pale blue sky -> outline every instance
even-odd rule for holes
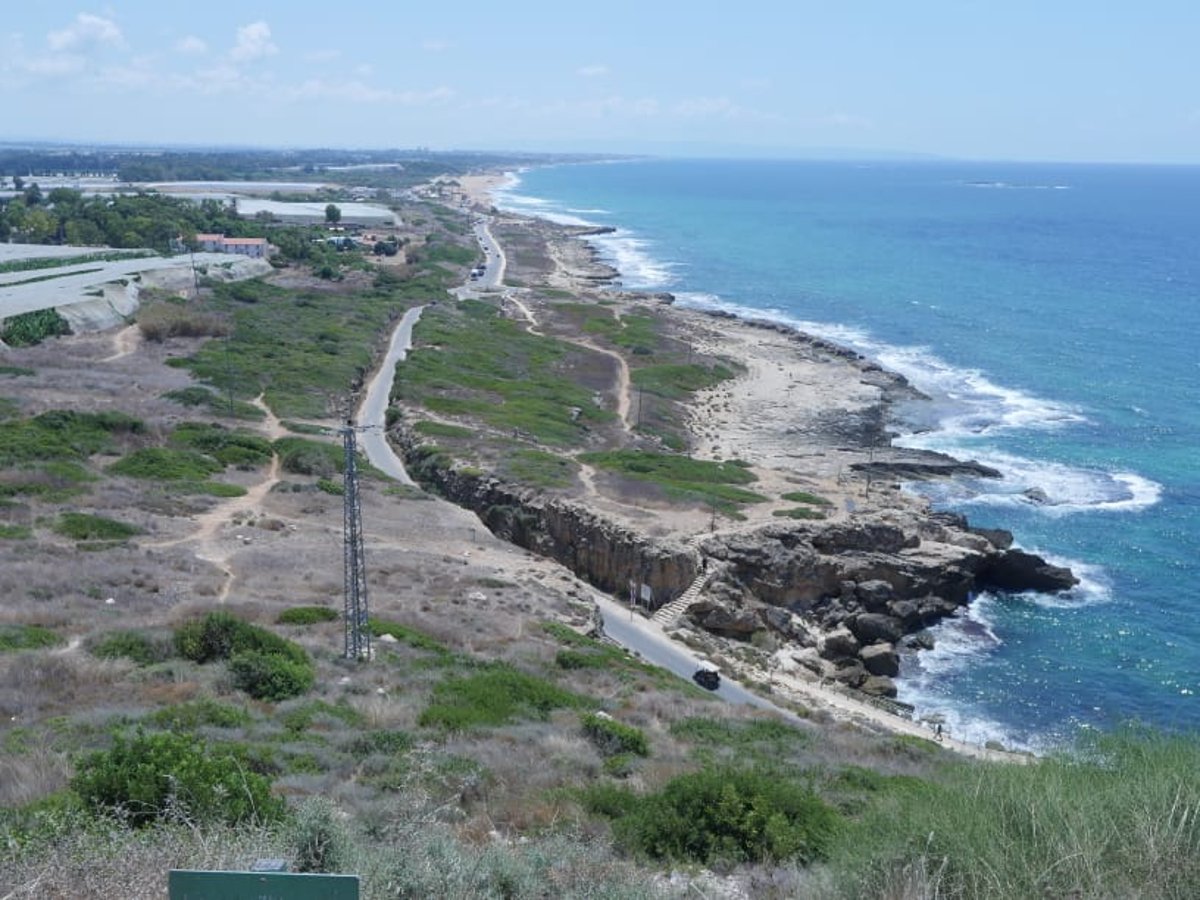
[[[818,148],[853,148],[990,159],[1173,162],[1200,163],[1200,1],[852,0],[813,2],[622,0],[510,2],[370,0],[354,3],[265,0],[176,2],[120,0],[92,7],[53,0],[20,4],[0,16],[0,141],[39,139],[167,144],[514,149],[786,155]]]

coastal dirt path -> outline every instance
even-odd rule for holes
[[[143,339],[141,330],[135,323],[116,332],[113,337],[114,350],[110,356],[103,358],[100,362],[111,362],[133,354],[141,346]]]
[[[145,544],[148,548],[161,549],[188,543],[196,543],[195,557],[211,563],[224,573],[224,579],[217,596],[217,603],[222,604],[227,600],[236,576],[230,563],[237,545],[221,535],[221,529],[242,516],[261,511],[265,498],[280,479],[280,460],[277,453],[273,453],[266,475],[262,481],[248,489],[244,495],[230,499],[197,516],[193,530],[184,536],[165,541]],[[265,403],[261,394],[250,402],[264,412],[265,417],[260,427],[266,437],[273,442],[289,433]],[[232,541],[239,541],[236,535]]]

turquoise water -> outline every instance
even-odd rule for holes
[[[956,734],[1041,749],[1069,739],[1081,727],[1107,729],[1132,719],[1170,728],[1200,727],[1200,593],[1196,589],[1200,534],[1200,352],[1200,168],[934,163],[881,164],[703,161],[646,161],[530,170],[503,194],[500,205],[557,219],[618,226],[600,245],[630,287],[671,290],[685,306],[716,307],[780,319],[846,343],[907,376],[934,400],[904,412],[914,431],[901,441],[980,460],[1005,472],[1000,482],[958,482],[929,489],[934,504],[966,513],[975,524],[1010,528],[1020,545],[1074,567],[1085,583],[1067,595],[980,596],[967,614],[936,627],[937,649],[906,662],[900,694],[925,713],[942,712]],[[1034,506],[1022,493],[1036,487],[1050,502]]]

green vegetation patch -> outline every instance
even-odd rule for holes
[[[946,763],[936,771],[936,785],[921,791],[902,784],[874,792],[868,812],[847,836],[833,864],[845,874],[849,889],[858,896],[881,896],[908,871],[935,876],[939,897],[1180,897],[1193,895],[1200,880],[1200,824],[1191,813],[1200,806],[1200,785],[1194,775],[1200,764],[1200,743],[1193,734],[1166,735],[1129,727],[1114,734],[1087,736],[1073,751],[1024,765],[1005,763]]]
[[[259,436],[240,431],[235,431],[218,424],[190,422],[176,426],[170,437],[170,442],[178,447],[192,449],[213,457],[226,466],[256,466],[270,461],[273,454],[271,442]]]
[[[221,702],[212,698],[205,697],[197,700],[171,705],[155,711],[142,719],[145,723],[164,730],[181,731],[193,731],[202,727],[222,728],[226,729],[243,728],[252,722],[253,718],[248,710],[243,706]]]
[[[66,319],[56,309],[46,309],[21,314],[4,319],[0,329],[0,341],[12,347],[32,346],[40,343],[47,338],[71,334],[71,329]]]
[[[162,447],[149,447],[136,450],[109,466],[108,472],[135,478],[168,481],[204,481],[209,476],[222,472],[225,468],[223,464],[207,455],[194,450],[184,450]]]
[[[637,355],[649,355],[654,353],[659,343],[658,320],[653,316],[641,313],[631,313],[619,317],[593,307],[581,306],[587,313],[582,325],[582,330],[586,333],[600,335],[613,344]]]
[[[593,701],[559,687],[544,679],[520,671],[506,664],[495,662],[468,676],[449,678],[435,686],[431,702],[418,719],[419,725],[453,731],[462,731],[474,728],[499,726],[518,719],[547,719],[551,710],[592,705]]]
[[[580,460],[611,472],[657,485],[672,499],[705,503],[728,513],[735,513],[737,505],[765,501],[766,497],[736,486],[756,481],[755,476],[737,461],[718,462],[694,459],[678,455],[636,450],[616,450],[580,454]]]
[[[647,757],[650,753],[649,743],[644,732],[634,726],[623,723],[609,716],[595,713],[583,715],[582,728],[585,735],[603,756],[610,757],[625,754]]]
[[[798,491],[785,493],[781,495],[781,499],[791,502],[819,506],[829,506],[833,504],[828,499],[809,492]]]
[[[228,335],[232,329],[230,321],[206,308],[193,305],[164,301],[157,301],[141,307],[137,314],[137,326],[146,340],[160,342],[172,337],[219,337]]]
[[[443,644],[432,637],[416,629],[397,622],[373,618],[368,622],[372,635],[377,638],[386,635],[405,645],[443,657],[449,658],[453,656],[452,652]]]
[[[735,373],[727,367],[719,364],[708,366],[694,364],[666,364],[642,367],[632,371],[631,380],[637,388],[664,398],[676,400],[685,399],[693,392],[714,386],[733,377]]]
[[[539,450],[529,449],[519,449],[505,456],[501,464],[501,474],[521,484],[544,488],[556,488],[569,487],[574,483],[579,467],[577,463],[567,457]]]
[[[569,372],[582,351],[562,341],[529,333],[513,321],[500,318],[496,309],[478,301],[464,301],[456,311],[442,306],[425,314],[415,329],[417,345],[400,371],[397,394],[407,401],[420,404],[439,414],[475,417],[504,432],[516,432],[548,444],[566,446],[581,443],[590,427],[613,420],[613,414],[594,404],[591,391],[571,381]]]
[[[69,512],[62,514],[54,526],[55,532],[71,539],[83,541],[122,541],[145,532],[140,527],[101,516],[81,513]]]
[[[51,410],[29,419],[6,423],[0,431],[0,467],[5,468],[30,463],[64,460],[82,461],[94,454],[114,451],[116,436],[144,434],[144,424],[139,419],[117,412],[89,413],[66,410]]]
[[[315,677],[312,662],[302,647],[271,632],[223,612],[211,612],[203,618],[186,623],[175,631],[176,650],[185,658],[201,664],[227,659],[235,686],[257,699],[276,701],[303,694],[312,687]]]
[[[214,286],[209,306],[230,318],[234,329],[227,337],[206,342],[193,356],[178,363],[222,395],[231,391],[236,398],[247,400],[263,393],[267,404],[282,417],[319,418],[328,415],[328,398],[346,395],[372,362],[371,348],[400,311],[418,299],[443,293],[446,278],[431,275],[411,278],[384,288],[355,292],[352,302],[343,291],[309,291],[297,294],[256,281]]]
[[[293,474],[315,476],[327,478],[342,472],[344,468],[344,451],[342,447],[328,441],[318,441],[289,436],[274,441],[274,450],[279,455],[281,470]]]
[[[652,859],[706,864],[761,863],[789,861],[807,864],[827,858],[842,827],[841,816],[802,781],[755,770],[721,768],[680,775],[668,782],[660,792],[642,796],[608,786],[583,792],[584,805],[591,811],[614,817],[613,829],[616,840],[630,851]]]
[[[806,507],[794,507],[772,511],[772,515],[776,517],[787,518],[798,520],[820,520],[826,518],[825,513],[820,510],[805,506]]]
[[[474,436],[475,432],[468,428],[462,426],[430,420],[421,420],[414,423],[413,428],[418,434],[435,437],[456,438],[466,439]]]
[[[227,395],[221,395],[201,386],[188,386],[190,387],[168,392],[162,396],[167,399],[189,408],[200,407],[206,408],[216,415],[229,415],[231,408],[235,419],[259,421],[265,418],[263,410],[253,404],[233,399]]]
[[[15,377],[32,376],[36,374],[35,370],[30,368],[10,365],[0,365],[0,375],[11,377]]]
[[[97,658],[111,659],[126,658],[142,667],[165,661],[172,655],[172,645],[169,639],[136,630],[125,630],[107,633],[88,642],[88,650]]]
[[[31,528],[27,526],[7,524],[0,524],[0,539],[7,540],[23,540],[31,538],[33,533]]]
[[[283,799],[271,796],[269,779],[250,770],[243,755],[231,747],[207,744],[196,736],[185,733],[163,732],[148,734],[140,732],[132,737],[117,734],[111,749],[95,752],[81,760],[71,785],[91,812],[116,815],[136,827],[144,827],[163,819],[194,822],[266,822],[281,819],[286,808]]]
[[[7,652],[40,649],[54,646],[60,644],[61,640],[55,632],[48,628],[42,626],[29,624],[0,624],[0,652]]]
[[[276,620],[277,624],[286,625],[306,626],[338,620],[341,615],[339,611],[329,607],[319,606],[296,606],[283,611],[279,614]]]

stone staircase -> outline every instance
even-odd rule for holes
[[[682,594],[673,600],[661,607],[651,616],[651,620],[665,627],[672,625],[699,596],[715,573],[711,570],[700,573]]]

